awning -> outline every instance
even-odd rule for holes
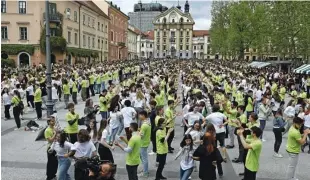
[[[297,73],[306,73],[308,69],[309,71],[310,67],[310,64],[305,64],[301,66],[293,70],[295,71],[292,72]]]
[[[267,62],[263,62],[261,63],[255,67],[259,68],[262,68],[267,66],[271,64],[272,63]]]
[[[253,61],[255,62],[251,62],[248,66],[253,67],[257,67],[255,66],[259,64],[263,62]]]

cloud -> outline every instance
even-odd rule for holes
[[[211,9],[212,1],[204,0],[189,0],[190,8],[190,12],[195,22],[194,29],[201,30],[205,30],[210,28],[211,22]],[[139,0],[112,0],[113,4],[115,4],[121,8],[121,11],[128,15],[129,12],[133,12],[134,4],[139,2],[137,1]],[[179,1],[173,0],[142,0],[142,3],[156,2],[160,3],[164,6],[166,6],[169,8],[173,6],[177,6],[178,2]],[[180,1],[179,2],[179,3],[182,8],[183,11],[185,2],[184,0]]]

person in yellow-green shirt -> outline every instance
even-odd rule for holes
[[[163,170],[166,163],[166,161],[168,150],[168,145],[167,141],[170,135],[170,133],[175,129],[171,128],[169,129],[167,133],[166,134],[165,125],[165,120],[164,118],[160,118],[158,121],[158,124],[156,132],[156,149],[157,153],[158,167],[156,172],[156,176],[155,180],[166,179],[168,179],[162,175]]]
[[[158,89],[155,90],[156,94],[155,99],[157,103],[157,106],[164,106],[165,104],[165,92],[162,88],[162,90]]]
[[[75,104],[77,104],[77,99],[78,87],[77,83],[73,77],[72,82],[72,99]]]
[[[281,101],[284,101],[286,92],[286,89],[283,83],[280,85],[280,90],[279,94]]]
[[[94,86],[95,82],[95,76],[92,72],[92,74],[90,74],[89,79],[89,89],[91,93],[92,96],[95,96]]]
[[[15,130],[16,130],[20,129],[21,125],[20,115],[22,110],[19,106],[19,104],[22,100],[21,99],[20,94],[18,90],[14,90],[13,93],[14,94],[11,100],[11,104],[13,107],[13,113],[14,117],[17,127]]]
[[[101,79],[101,75],[102,73],[98,74],[97,74],[95,82],[96,86],[95,88],[96,92],[96,94],[100,94],[101,90],[101,81],[102,83]]]
[[[132,132],[132,136],[128,142],[125,137],[121,136],[120,138],[127,144],[127,147],[124,146],[118,142],[115,142],[115,145],[119,147],[124,151],[127,153],[126,158],[126,168],[128,176],[128,180],[138,180],[137,172],[139,164],[140,164],[140,156],[141,142],[141,137],[138,131],[138,125],[136,122],[132,122],[131,124],[130,122],[130,131]]]
[[[175,128],[175,121],[176,115],[174,111],[174,100],[168,100],[168,107],[165,111],[166,125],[166,130],[168,131],[169,129],[173,129]],[[168,147],[169,153],[173,153],[174,148],[171,147],[172,142],[174,137],[174,130],[170,133],[170,135],[167,141],[168,143]]]
[[[63,82],[63,88],[62,86],[64,95],[64,97],[65,108],[66,110],[69,102],[70,92],[70,88],[68,82],[67,78],[66,80],[65,78]]]
[[[237,118],[239,122],[238,121],[238,125],[239,127],[235,129],[239,129],[241,127],[246,127],[247,122],[247,120],[248,122],[247,117],[245,113],[245,107],[243,106],[238,106],[237,110],[238,110],[239,117]],[[232,162],[236,163],[240,163],[244,162],[244,148],[242,144],[239,136],[237,136],[239,151],[239,153],[238,158],[233,159]]]
[[[253,91],[251,90],[249,90],[248,93],[245,98],[245,104],[246,102],[245,106],[245,110],[247,115],[248,118],[249,116],[253,111],[254,113],[254,104],[253,95]]]
[[[104,119],[107,120],[108,116],[108,102],[107,91],[105,88],[101,93],[99,97],[99,105],[100,109],[99,110],[103,121]]]
[[[47,127],[44,132],[44,136],[48,143],[47,146],[47,160],[46,173],[47,177],[46,179],[50,180],[56,178],[58,164],[57,157],[54,153],[49,153],[49,151],[53,142],[56,140],[56,135],[57,135],[55,127],[55,118],[56,117],[52,116],[47,120],[48,127]]]
[[[274,93],[274,92],[278,90],[278,86],[276,82],[273,82],[271,88],[272,96]]]
[[[143,110],[144,111],[139,112],[139,116],[138,114],[139,119],[142,123],[141,129],[140,130],[141,140],[140,157],[142,162],[143,168],[143,175],[144,177],[148,177],[149,173],[148,164],[148,155],[147,151],[151,140],[151,125],[149,121],[148,123],[147,116],[147,112]]]
[[[229,149],[234,148],[234,142],[235,136],[234,131],[235,133],[235,128],[238,127],[237,122],[236,124],[237,119],[238,109],[237,111],[238,103],[235,101],[234,100],[231,104],[231,107],[223,106],[226,108],[224,109],[227,114],[228,120],[228,131],[230,140],[230,144],[225,147]]]
[[[295,174],[296,169],[298,162],[298,158],[301,150],[301,146],[305,144],[307,140],[307,137],[310,133],[310,129],[308,129],[304,130],[303,135],[300,132],[300,130],[304,121],[300,118],[299,117],[295,117],[293,120],[293,124],[290,128],[288,134],[288,136],[286,150],[288,152],[289,158],[288,169],[286,175],[286,179],[296,179]]]
[[[37,116],[38,121],[39,120],[41,120],[42,116],[42,91],[39,84],[36,84],[35,87],[34,98],[34,102]]]
[[[86,93],[88,85],[88,81],[87,81],[85,76],[82,77],[81,86],[82,87],[81,94],[82,100],[85,101],[87,97],[86,98],[87,94]]]
[[[244,179],[247,180],[255,180],[256,178],[256,174],[259,169],[259,161],[262,148],[262,142],[259,138],[262,134],[262,130],[258,127],[253,127],[250,129],[252,138],[251,139],[246,141],[246,140],[243,134],[244,130],[245,129],[239,129],[237,132],[237,133],[240,137],[241,142],[245,150],[246,148],[248,151],[245,162],[245,166]]]
[[[74,144],[77,140],[77,135],[79,130],[78,128],[78,124],[79,114],[75,113],[75,107],[74,103],[69,103],[67,107],[69,112],[66,114],[65,118],[67,123],[68,123],[65,129],[65,131],[68,135],[71,143]]]

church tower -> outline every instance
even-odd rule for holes
[[[188,0],[186,0],[185,7],[184,9],[185,13],[189,13],[190,5],[189,6]]]

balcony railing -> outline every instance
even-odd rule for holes
[[[61,20],[61,16],[63,16],[59,13],[50,13],[49,16],[49,20],[53,22],[60,22]],[[45,13],[43,13],[43,18],[45,22],[46,17],[45,19]]]
[[[117,45],[123,47],[125,47],[127,45],[123,42],[118,42]]]

